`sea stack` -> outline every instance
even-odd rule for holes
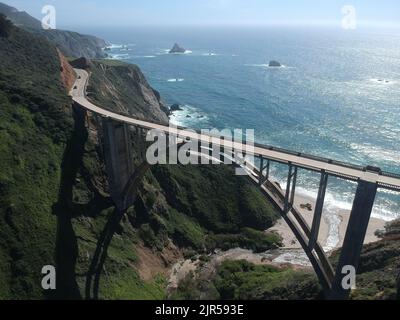
[[[269,62],[269,67],[282,67],[282,65],[277,61],[273,60]]]
[[[175,43],[173,47],[169,52],[170,54],[177,53],[185,53],[186,51],[185,49],[179,46],[179,44]]]

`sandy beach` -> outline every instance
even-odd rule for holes
[[[343,243],[351,211],[340,209],[338,207],[337,216],[340,220],[336,226],[329,222],[326,215],[326,212],[323,213],[319,235],[319,243],[328,251],[341,247]],[[284,220],[280,219],[276,225],[269,230],[271,231],[275,231],[282,235],[284,247],[290,249],[297,249],[301,247],[291,230]],[[316,201],[310,198],[295,195],[295,204],[310,227],[312,224],[315,205]],[[380,240],[375,236],[375,231],[383,229],[386,223],[384,220],[373,218],[371,217],[365,240],[365,244]],[[312,210],[304,209],[301,208],[301,204],[311,204]],[[334,240],[338,238],[338,241]]]

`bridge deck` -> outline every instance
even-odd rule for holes
[[[200,134],[194,131],[187,129],[176,128],[137,119],[119,114],[99,107],[87,100],[85,92],[88,81],[89,75],[85,70],[75,69],[78,76],[75,85],[70,94],[75,102],[87,109],[102,116],[106,117],[135,126],[150,130],[156,129],[166,133],[182,137],[187,137],[192,139],[196,139],[201,143],[208,144],[211,142],[222,147],[238,150],[242,150],[248,154],[283,163],[289,163],[302,168],[317,171],[324,171],[331,175],[342,177],[352,180],[361,180],[369,182],[376,183],[381,187],[388,189],[400,190],[400,176],[367,171],[359,166],[348,164],[342,164],[325,159],[298,154],[283,150],[279,150],[266,146],[256,145],[252,147],[239,142],[234,142],[214,137],[210,135]]]

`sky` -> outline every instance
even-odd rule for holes
[[[342,9],[344,5],[351,5],[355,8],[358,25],[400,27],[400,0],[244,0],[90,0],[0,0],[20,10],[26,11],[35,17],[41,19],[41,10],[44,5],[53,5],[56,9],[58,26],[72,27],[121,26],[149,26],[214,25],[331,25],[340,24],[343,18]]]

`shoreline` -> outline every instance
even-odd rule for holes
[[[318,240],[327,252],[343,247],[342,246],[346,233],[347,226],[350,216],[350,210],[339,208],[337,208],[337,211],[328,215],[325,209],[323,212]],[[284,248],[287,249],[300,249],[301,247],[290,228],[286,223],[282,217],[272,228],[268,229],[268,231],[274,231],[278,233],[282,236]],[[299,211],[310,227],[312,226],[314,211],[316,200],[302,195],[296,195],[294,202]],[[381,240],[375,235],[375,231],[383,229],[387,222],[381,219],[371,217],[368,227],[364,244],[375,242]],[[329,219],[328,216],[340,219],[339,220],[336,227]],[[305,208],[301,208],[301,204],[311,204],[312,208],[312,212]],[[334,244],[328,242],[332,242],[334,238]]]

